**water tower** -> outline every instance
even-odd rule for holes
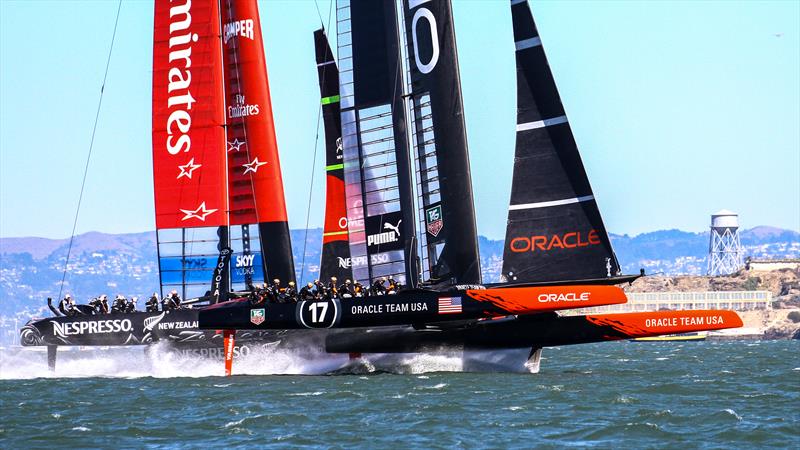
[[[712,276],[724,275],[728,275],[738,271],[742,265],[742,256],[743,252],[741,246],[739,233],[738,214],[727,210],[721,210],[711,216],[711,229],[709,247],[708,274]]]

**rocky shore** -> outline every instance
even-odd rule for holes
[[[800,269],[780,269],[771,271],[743,270],[729,276],[712,277],[704,276],[649,276],[641,278],[625,288],[625,292],[678,292],[701,291],[748,291],[764,290],[772,292],[772,309],[738,312],[744,321],[744,329],[754,329],[754,334],[766,339],[800,339]]]

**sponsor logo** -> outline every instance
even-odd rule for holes
[[[254,116],[260,114],[260,106],[257,104],[247,104],[244,95],[240,94],[236,94],[231,105],[227,107],[228,113],[228,117],[232,119],[250,116]]]
[[[143,322],[145,332],[146,331],[152,331],[155,326],[163,319],[167,312],[162,312],[160,315],[146,318]]]
[[[440,52],[436,21],[435,17],[429,9],[423,7],[415,11],[411,23],[411,32],[413,41],[414,57],[417,69],[423,74],[430,73],[435,67],[438,61]],[[421,41],[424,42],[430,41],[430,60],[424,64],[421,60],[420,56],[418,28],[424,33],[428,33],[430,37],[423,37]],[[428,2],[431,0],[411,0],[409,3],[409,11],[420,5]],[[423,18],[429,27],[424,27],[418,24]]]
[[[199,39],[198,34],[191,32],[191,0],[186,0],[185,3],[172,6],[169,10],[170,18],[169,22],[168,63],[168,94],[167,107],[171,110],[166,123],[167,136],[166,141],[166,149],[172,155],[189,151],[191,147],[191,116],[189,112],[196,101],[190,91],[192,77],[189,69],[192,65],[191,57],[192,53],[192,43],[197,43]]]
[[[213,348],[196,348],[173,350],[183,357],[197,357],[221,359],[224,355],[224,349],[212,347]],[[249,355],[251,351],[248,346],[234,346],[233,351],[233,356],[236,358]]]
[[[591,246],[600,245],[601,241],[596,230],[592,230],[587,234],[580,232],[569,232],[559,235],[545,236],[543,235],[527,237],[527,236],[513,238],[509,244],[509,248],[512,252],[517,253],[544,251],[549,251],[555,248],[566,249]]]
[[[646,319],[645,324],[646,328],[654,328],[669,327],[686,326],[721,325],[725,322],[722,316],[690,316],[688,317],[670,317]]]
[[[179,165],[180,172],[176,179],[179,179],[184,176],[190,179],[192,178],[193,171],[201,167],[201,164],[194,164],[194,158],[191,158],[189,162],[185,165]]]
[[[226,141],[228,146],[228,152],[232,151],[236,152],[240,151],[241,147],[246,144],[246,141],[239,141],[237,137],[232,141]]]
[[[236,256],[236,266],[237,268],[244,267],[252,267],[254,262],[255,255],[250,254],[252,255],[240,255]]]
[[[180,209],[181,212],[184,213],[184,217],[181,220],[183,221],[194,218],[204,222],[206,217],[211,214],[217,211],[217,209],[207,209],[205,202],[202,202],[197,209],[193,210],[188,210]]]
[[[130,332],[132,329],[132,322],[128,319],[114,319],[112,320],[82,321],[80,322],[67,322],[63,323],[53,322],[53,331],[54,335],[64,338],[71,335],[94,334],[103,334],[121,332]]]
[[[546,293],[538,295],[538,301],[543,303],[552,302],[581,302],[590,300],[590,292],[582,292],[580,293],[576,293],[546,294]]]
[[[257,156],[254,160],[248,163],[241,165],[245,168],[244,173],[244,175],[251,172],[253,173],[257,173],[258,168],[269,163],[265,162],[260,162]]]
[[[422,302],[412,302],[408,303],[399,303],[377,304],[373,304],[355,305],[351,307],[351,314],[356,315],[392,313],[421,312],[428,311],[428,307],[426,303]]]
[[[255,254],[247,254],[245,255],[237,255],[235,265],[235,273],[238,275],[252,275],[255,273],[254,268],[254,264]]]
[[[436,238],[443,227],[443,221],[442,217],[441,204],[434,207],[426,210],[426,217],[427,231]]]
[[[238,36],[253,40],[254,21],[251,18],[242,20],[231,22],[224,25],[224,35],[223,40],[226,45],[231,38]]]
[[[400,231],[399,227],[402,220],[401,218],[396,225],[387,222],[383,224],[383,229],[387,229],[391,231],[374,234],[367,237],[368,246],[371,246],[399,242],[400,235]]]
[[[367,266],[367,256],[359,256],[354,258],[350,257],[347,258],[337,257],[339,267],[344,269],[353,268],[359,268]],[[373,265],[378,264],[385,263],[389,261],[388,255],[382,253],[380,254],[370,255],[370,259]]]
[[[339,160],[343,159],[343,146],[342,139],[343,138],[339,137],[336,140],[336,159]]]
[[[258,325],[262,324],[265,320],[265,308],[259,309],[251,309],[250,314],[250,320],[254,325]]]
[[[158,330],[172,330],[191,329],[195,329],[199,327],[198,321],[179,321],[175,322],[163,322],[158,324]]]

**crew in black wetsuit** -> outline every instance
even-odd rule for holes
[[[346,279],[344,283],[338,287],[339,295],[343,298],[350,298],[354,297],[354,291],[352,283],[350,279]]]
[[[121,313],[126,311],[127,307],[127,301],[123,295],[118,294],[115,299],[112,305],[111,310],[112,313]]]
[[[171,290],[170,295],[164,298],[163,303],[162,310],[173,310],[181,308],[181,301],[180,297],[177,292],[177,290]]]
[[[315,297],[315,298],[320,299],[326,298],[326,289],[323,283],[321,283],[318,279],[314,281],[315,289],[314,293]]]
[[[59,302],[58,309],[63,315],[71,315],[69,311],[71,310],[71,303],[72,299],[70,294],[66,294],[64,298]]]
[[[102,302],[100,297],[96,297],[94,298],[88,302],[88,305],[92,307],[93,311],[93,314],[102,314],[104,310],[103,311],[103,307]]]
[[[312,282],[308,282],[307,285],[302,288],[299,293],[299,299],[303,301],[310,301],[314,300],[315,296],[314,289],[313,291],[314,285]]]
[[[375,281],[372,286],[372,295],[384,295],[386,292],[386,288],[383,284],[387,281],[385,277],[381,277],[380,279],[375,280]]]
[[[366,294],[364,287],[360,282],[356,281],[353,287],[354,297],[364,297]]]
[[[100,296],[100,302],[102,309],[102,313],[104,314],[108,314],[110,310],[109,308],[107,295],[104,294]]]
[[[326,289],[326,297],[330,299],[339,298],[339,290],[337,284],[337,277],[331,277],[330,281]]]
[[[392,277],[388,277],[388,286],[387,291],[386,293],[390,295],[392,294],[396,294],[399,288],[399,286],[396,282]]]
[[[280,286],[280,280],[276,278],[275,280],[274,278],[270,287],[269,286],[271,301],[275,303],[283,303],[284,299],[282,289]]]
[[[158,293],[154,292],[152,296],[150,297],[146,303],[146,311],[149,312],[158,312],[158,308],[159,302]]]
[[[296,302],[297,300],[297,292],[295,282],[291,281],[290,281],[284,293],[286,303],[287,302]]]
[[[132,297],[127,303],[124,312],[129,313],[136,312],[137,310],[136,304],[138,301],[138,297]]]

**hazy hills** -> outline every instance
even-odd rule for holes
[[[157,289],[158,280],[155,232],[116,235],[95,232],[75,236],[65,288],[81,300],[100,293],[144,296]],[[0,315],[12,315],[19,310],[42,306],[46,296],[57,296],[69,243],[69,239],[49,239],[33,237],[0,238]],[[636,273],[643,267],[648,273],[685,274],[701,274],[705,272],[708,247],[708,233],[695,233],[676,230],[663,230],[633,236],[612,234],[611,239],[625,273]],[[758,258],[800,257],[800,232],[763,226],[740,232],[745,254]],[[320,254],[321,229],[312,229],[307,231],[303,230],[292,230],[293,249],[298,278],[311,279],[317,274]],[[479,242],[485,282],[497,281],[502,265],[503,241],[481,237]],[[305,244],[305,266],[302,257]]]

